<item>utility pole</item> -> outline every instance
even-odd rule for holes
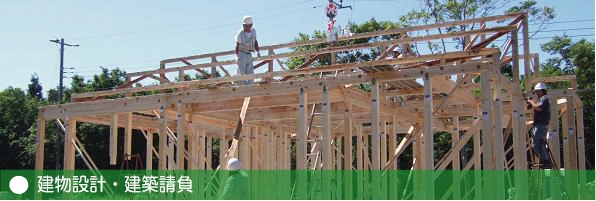
[[[77,47],[80,45],[76,45],[66,44],[64,43],[64,39],[63,38],[59,40],[58,39],[52,40],[49,41],[55,43],[60,44],[60,77],[59,81],[58,100],[58,104],[62,104],[63,89],[64,67],[64,46]],[[56,158],[55,163],[56,165],[56,169],[60,169],[61,160],[61,149],[60,151],[62,141],[61,136],[58,134],[56,136],[56,141],[55,145],[56,151]],[[61,129],[57,124],[58,129],[58,133],[59,133]]]

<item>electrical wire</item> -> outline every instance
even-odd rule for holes
[[[88,39],[103,38],[116,37],[141,33],[158,31],[161,30],[165,29],[181,27],[185,27],[191,25],[200,24],[198,23],[208,22],[221,21],[225,19],[230,19],[235,18],[243,15],[234,15],[226,17],[220,18],[218,20],[208,19],[196,21],[191,23],[187,23],[175,25],[152,28],[135,31],[109,34],[90,36],[74,38],[70,39],[73,40],[77,40]],[[286,4],[274,7],[268,8],[263,9],[250,12],[251,13],[258,13],[266,11],[274,10],[274,9],[292,6],[302,4],[307,2],[314,1],[315,0],[304,0],[306,1],[302,1],[289,4]]]

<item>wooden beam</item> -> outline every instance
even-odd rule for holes
[[[134,84],[150,76],[148,75],[142,75],[144,76],[139,76],[141,77],[134,79],[136,80],[129,81],[115,88],[116,89],[121,89],[130,87]]]
[[[188,81],[166,84],[152,86],[138,87],[126,89],[119,89],[81,94],[73,94],[73,98],[79,99],[87,97],[95,97],[111,95],[127,92],[133,92],[148,91],[162,89],[179,88],[219,83],[223,83],[235,81],[239,81],[259,78],[264,79],[268,77],[279,77],[295,75],[300,75],[313,73],[328,72],[358,68],[369,67],[383,65],[393,65],[425,61],[435,59],[444,58],[463,57],[468,58],[489,55],[499,51],[495,48],[487,48],[476,51],[463,51],[446,53],[439,55],[432,54],[428,55],[420,55],[416,57],[412,57],[407,59],[391,59],[343,64],[336,64],[324,66],[316,68],[310,68],[296,69],[288,71],[274,72],[269,72],[257,74],[250,74],[238,76],[217,78],[198,80]],[[436,66],[441,64],[437,63],[433,63],[426,66]],[[417,73],[419,70],[410,69]]]
[[[358,33],[351,36],[345,37],[338,37],[336,41],[344,41],[362,38],[366,38],[383,35],[389,35],[398,34],[406,32],[412,32],[422,30],[426,30],[443,27],[451,27],[461,25],[477,23],[483,22],[487,22],[511,19],[519,17],[523,13],[512,13],[508,14],[493,16],[456,21],[439,23],[419,26],[412,27],[398,28],[384,31],[380,31],[363,33]],[[266,46],[261,47],[261,49],[278,49],[301,46],[321,44],[327,42],[326,37],[321,39],[295,42]],[[177,62],[181,59],[192,60],[204,58],[208,58],[213,56],[217,56],[234,55],[235,51],[231,50],[231,51],[220,52],[207,54],[190,56],[179,58],[175,58],[163,60],[162,59],[161,63],[168,63]]]
[[[531,83],[546,82],[553,82],[570,81],[575,80],[577,79],[575,75],[562,75],[560,76],[556,76],[542,77],[536,78],[532,80],[533,82]]]
[[[211,77],[210,76],[208,73],[201,69],[195,69],[196,71],[200,73],[207,78]],[[193,65],[193,64],[182,58],[178,59],[185,64],[188,65]]]

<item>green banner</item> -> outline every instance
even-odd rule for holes
[[[423,170],[361,171],[352,171],[332,170],[328,171],[252,170],[229,171],[195,170],[177,171],[113,170],[89,171],[85,170],[69,171],[46,170],[42,171],[24,170],[0,170],[0,199],[41,199],[48,200],[63,199],[68,200],[135,199],[146,200],[150,199],[211,200],[219,199],[298,200],[324,199],[329,200],[339,199],[344,200],[367,199],[415,199],[436,200],[450,199],[454,200],[491,199],[503,200],[508,199],[577,199],[594,200],[594,170],[579,171],[575,170],[527,170],[497,171],[493,170],[469,171],[427,171]]]

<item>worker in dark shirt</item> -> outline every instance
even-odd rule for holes
[[[537,153],[540,159],[540,166],[546,169],[550,169],[552,164],[551,163],[550,158],[547,152],[547,137],[548,127],[550,119],[550,102],[547,93],[546,85],[543,83],[539,83],[535,85],[534,91],[538,98],[537,102],[532,101],[529,97],[526,101],[528,105],[528,109],[532,109],[534,113],[533,119],[532,136],[532,148],[535,153]]]

